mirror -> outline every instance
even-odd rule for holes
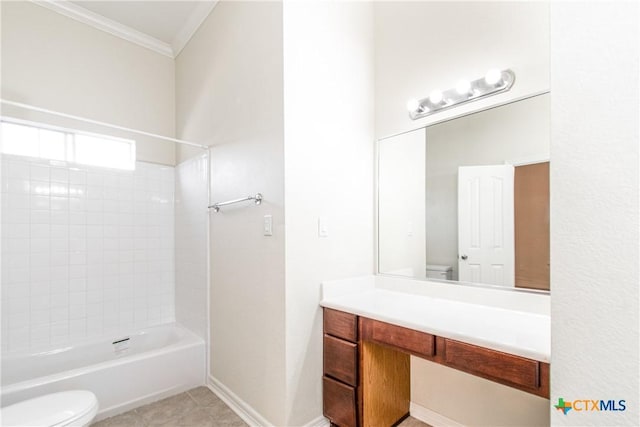
[[[447,280],[517,289],[549,290],[549,97],[548,93],[449,120],[378,141],[378,273],[432,280]]]

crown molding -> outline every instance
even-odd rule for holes
[[[211,0],[209,1],[203,1],[198,3],[174,39],[171,45],[173,50],[174,58],[178,56],[182,50],[194,35],[205,20],[216,6],[219,0]]]
[[[170,45],[153,37],[83,8],[72,3],[66,0],[30,0],[34,3],[41,6],[88,25],[149,49],[171,58],[175,57],[174,51]],[[197,27],[191,31],[191,36],[197,29]],[[206,14],[200,22],[200,23],[206,18]],[[184,43],[188,42],[187,38]]]

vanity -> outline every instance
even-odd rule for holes
[[[327,282],[323,284],[323,391],[324,415],[336,426],[393,426],[409,415],[410,395],[410,355],[539,396],[549,399],[550,323],[547,309],[548,295],[534,293],[517,295],[495,296],[501,291],[489,289],[465,290],[447,289],[447,283],[413,281],[408,279],[372,276],[356,279]]]
[[[538,414],[548,412],[550,359],[550,193],[549,94],[545,91],[503,100],[491,105],[444,117],[439,112],[483,97],[486,90],[508,91],[514,77],[513,70],[503,70],[468,83],[476,89],[433,91],[429,97],[408,102],[409,115],[413,122],[398,127],[398,133],[380,138],[376,146],[376,275],[323,283],[323,414],[336,426],[390,427],[397,424],[409,414],[421,412],[428,425],[460,425],[455,419],[470,421],[475,416],[464,411],[483,398],[485,408],[495,404],[486,398],[500,395],[495,412],[499,412],[499,404],[531,409],[537,422],[545,422]],[[500,423],[506,426],[520,421],[514,417]],[[492,425],[493,414],[488,414],[483,423]]]

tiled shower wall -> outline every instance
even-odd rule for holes
[[[176,167],[175,229],[176,233],[176,320],[206,340],[207,337],[207,259],[208,183],[207,166],[208,158],[205,154],[186,161]]]
[[[100,336],[116,337],[121,333],[174,320],[174,168],[137,162],[135,171],[75,166],[35,159],[2,155],[2,254],[2,351],[6,352],[51,348]]]

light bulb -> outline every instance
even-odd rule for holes
[[[462,80],[460,81],[459,81],[456,87],[456,90],[458,94],[463,95],[467,95],[471,93],[471,85],[469,81],[467,80]]]
[[[429,98],[430,102],[434,104],[438,104],[442,102],[443,98],[443,95],[441,91],[439,90],[433,90],[429,96]]]
[[[409,112],[413,112],[417,111],[420,107],[420,102],[416,99],[412,99],[408,100],[406,105],[407,109]]]
[[[502,81],[502,73],[500,70],[496,69],[491,69],[486,73],[485,78],[485,82],[489,85],[496,85]]]

